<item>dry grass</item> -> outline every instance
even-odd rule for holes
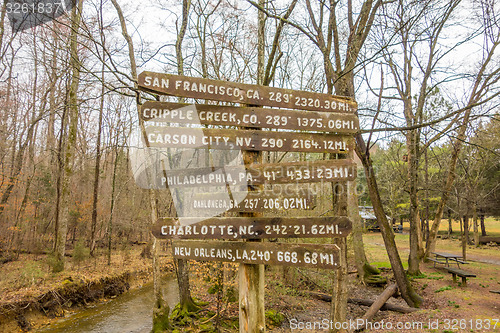
[[[65,271],[58,273],[52,273],[47,256],[41,255],[21,254],[18,260],[0,265],[0,304],[19,301],[28,297],[35,297],[56,288],[68,280],[89,282],[108,276],[116,276],[128,272],[140,272],[149,269],[151,260],[139,257],[143,246],[135,246],[128,250],[117,250],[112,254],[111,265],[107,265],[107,257],[104,252],[99,254],[95,257],[86,259],[79,264],[72,263],[71,258],[67,258],[68,262]]]

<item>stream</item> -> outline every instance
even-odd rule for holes
[[[153,283],[148,283],[141,288],[126,292],[107,302],[86,309],[80,310],[37,332],[43,333],[150,333],[152,326],[152,314],[154,301],[153,288]],[[168,276],[162,280],[164,298],[171,309],[178,303],[178,290],[176,281],[173,276]]]

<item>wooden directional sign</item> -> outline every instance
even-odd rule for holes
[[[197,211],[219,211],[222,209],[229,212],[265,212],[295,209],[306,210],[312,210],[316,205],[316,196],[310,191],[303,191],[306,193],[275,193],[272,191],[265,191],[262,192],[233,193],[233,200],[229,198],[228,193],[198,193],[194,195],[191,208]],[[243,200],[239,203],[235,198],[240,198],[245,195]],[[201,215],[206,217],[206,214]]]
[[[309,111],[292,110],[282,109],[278,113],[276,109],[252,107],[235,107],[200,104],[193,105],[189,104],[161,102],[154,102],[150,101],[143,104],[141,108],[141,118],[146,121],[179,123],[213,125],[238,126],[244,127],[282,129],[342,133],[354,133],[359,130],[359,122],[358,117],[353,114]]]
[[[158,176],[157,182],[158,188],[173,187],[217,186],[229,184],[233,185],[238,182],[245,181],[250,185],[277,184],[304,183],[323,182],[344,181],[355,180],[357,172],[357,165],[350,159],[343,159],[341,160],[324,160],[301,162],[269,164],[253,164],[246,168],[246,171],[241,170],[241,167],[234,167],[228,166],[224,167],[223,177],[217,177],[213,175],[214,168],[196,168],[180,170],[169,170]]]
[[[138,81],[139,87],[144,90],[160,94],[199,99],[204,99],[244,104],[317,111],[323,111],[353,113],[356,111],[357,106],[356,102],[348,98],[319,93],[278,88],[247,84],[190,77],[150,72],[146,71],[139,74]]]
[[[352,224],[350,220],[345,217],[303,217],[295,218],[273,217],[217,217],[205,219],[200,222],[200,218],[162,218],[156,225],[152,227],[152,232],[155,237],[166,239],[253,239],[276,238],[315,238],[346,237],[351,232]]]
[[[275,243],[261,243],[236,241],[232,242],[210,241],[176,241],[172,243],[173,257],[177,259],[191,259],[205,261],[214,261],[233,262],[249,264],[265,264],[328,269],[336,269],[340,267],[340,250],[338,246],[334,244],[315,245],[311,244],[297,244],[287,243],[283,244]]]
[[[213,129],[166,127],[150,126],[146,128],[148,140],[151,147],[174,148],[214,149],[229,150],[240,149],[250,151],[277,151],[300,152],[329,153],[347,153],[353,150],[354,146],[354,140],[352,136],[343,136],[331,134],[319,133],[300,133],[252,130]]]

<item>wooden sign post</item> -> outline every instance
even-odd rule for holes
[[[278,265],[330,269],[338,269],[345,264],[343,249],[335,244],[270,243],[259,241],[268,238],[345,238],[351,231],[351,221],[345,216],[323,217],[263,217],[262,212],[274,213],[285,210],[312,210],[316,205],[316,196],[309,191],[293,192],[277,195],[271,191],[261,191],[263,184],[283,186],[302,183],[354,181],[356,177],[356,166],[352,159],[354,147],[354,135],[359,129],[359,122],[355,113],[357,105],[352,99],[325,94],[149,72],[139,74],[139,87],[145,91],[166,95],[231,103],[240,106],[157,102],[146,102],[141,109],[141,118],[148,123],[147,136],[150,146],[169,149],[178,148],[243,151],[244,168],[232,166],[219,166],[221,176],[214,176],[215,168],[190,168],[179,170],[161,170],[156,177],[154,186],[171,190],[194,187],[202,189],[193,195],[189,204],[194,212],[203,212],[205,218],[197,216],[162,218],[151,230],[156,239],[173,239],[173,257],[180,259],[232,262],[240,263],[240,289],[246,289],[245,293],[240,293],[240,332],[264,332],[266,327],[252,327],[254,322],[265,322],[255,310],[255,303],[263,303],[263,265]],[[261,151],[273,151],[346,154],[347,159],[261,164]],[[225,193],[209,193],[208,188],[225,187],[243,180],[248,184],[248,193],[234,193],[229,197]],[[238,213],[239,217],[218,217],[220,210]]]

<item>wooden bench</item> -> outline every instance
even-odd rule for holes
[[[455,268],[445,267],[445,268],[448,272],[452,274],[453,278],[453,280],[456,284],[457,281],[456,277],[459,276],[462,278],[462,285],[465,286],[467,285],[467,277],[476,277],[476,275],[470,272],[465,271],[461,269]]]
[[[427,257],[429,258],[426,258],[430,261],[434,262],[434,267],[436,267],[436,263],[442,264],[446,264],[446,261],[432,258]]]

